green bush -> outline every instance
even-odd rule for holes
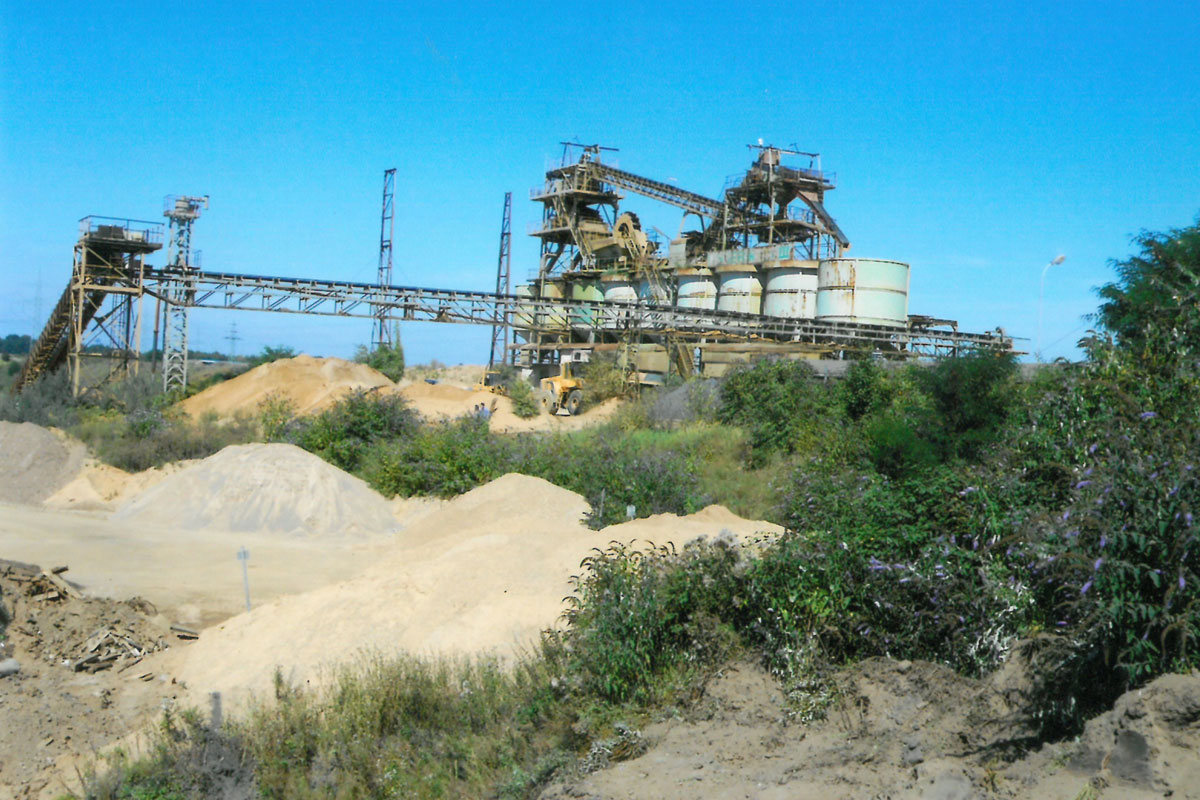
[[[1014,381],[1017,369],[1015,355],[986,352],[973,352],[953,358],[946,358],[920,373],[922,387],[933,403],[932,418],[940,444],[949,456],[973,457],[985,446],[995,441],[1014,406],[1016,395]]]
[[[353,472],[361,466],[368,449],[378,442],[410,438],[417,434],[420,424],[419,417],[400,395],[361,391],[350,394],[328,409],[316,415],[295,422],[286,435],[287,439],[344,470]]]
[[[852,420],[857,420],[885,406],[889,399],[889,388],[886,383],[884,370],[876,361],[869,359],[852,361],[838,388],[842,405],[847,417]]]
[[[398,342],[395,346],[382,343],[372,350],[368,350],[365,346],[361,346],[357,349],[354,360],[359,363],[363,363],[377,370],[393,381],[398,381],[403,377],[405,370],[405,362],[403,348]]]
[[[371,485],[386,496],[434,495],[447,498],[459,495],[510,471],[512,456],[506,442],[489,431],[487,421],[473,416],[464,416],[459,419],[421,428],[402,438],[382,441],[369,449],[363,462],[363,475]]]
[[[278,360],[286,359],[295,357],[297,354],[293,348],[285,345],[278,345],[276,346],[265,346],[258,354],[249,357],[246,361],[250,368],[252,368]]]
[[[527,419],[539,416],[542,410],[530,384],[519,377],[515,377],[506,383],[508,395],[511,401],[514,414],[520,418]]]
[[[801,361],[781,359],[765,359],[729,375],[721,385],[718,418],[721,422],[742,427],[750,433],[753,463],[759,463],[774,453],[791,453],[820,446],[826,429],[836,424],[831,413],[831,397],[825,386],[816,383],[811,368]]]

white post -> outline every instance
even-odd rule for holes
[[[1042,343],[1043,321],[1044,295],[1044,289],[1046,274],[1050,267],[1062,264],[1065,260],[1065,255],[1061,254],[1046,264],[1042,271],[1039,295],[1038,334],[1037,342],[1036,359],[1038,363],[1042,363]]]

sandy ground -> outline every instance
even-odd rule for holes
[[[892,800],[972,800],[986,798],[1028,798],[1032,800],[1148,800],[1161,797],[1200,799],[1200,674],[1166,676],[1120,699],[1115,709],[1090,722],[1079,741],[1051,744],[1023,756],[1015,745],[1032,729],[1031,706],[1013,703],[1006,671],[980,681],[964,678],[937,664],[871,659],[838,674],[842,694],[822,720],[805,723],[794,720],[775,680],[754,663],[733,664],[707,686],[707,695],[681,718],[663,720],[625,737],[625,746],[594,750],[599,771],[562,780],[542,793],[541,800],[689,799],[699,797],[732,800],[740,798],[838,800],[885,798]],[[623,752],[636,757],[618,761]]]
[[[779,531],[770,523],[744,520],[717,506],[687,518],[667,515],[592,532],[581,523],[589,505],[582,497],[537,478],[512,473],[440,505],[420,506],[377,563],[349,580],[278,600],[209,628],[176,672],[200,697],[217,690],[236,704],[249,692],[266,693],[276,666],[291,680],[301,683],[317,680],[324,669],[359,649],[385,653],[466,654],[490,651],[504,656],[534,647],[541,631],[555,624],[582,558],[615,539],[683,543],[699,536],[751,537],[760,530]],[[223,655],[238,652],[236,664]]]
[[[237,552],[246,547],[252,602],[258,604],[281,596],[305,591],[353,576],[375,561],[385,542],[310,541],[280,538],[277,534],[181,529],[116,521],[104,512],[69,512],[3,503],[0,507],[0,557],[46,565],[69,565],[69,577],[91,595],[123,599],[138,595],[148,598],[175,621],[191,625],[206,625],[245,611],[242,574]]]

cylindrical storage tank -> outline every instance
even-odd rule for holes
[[[566,319],[565,306],[553,305],[545,313],[543,324],[548,327],[557,328],[566,328]],[[547,281],[542,282],[541,289],[541,298],[548,300],[561,300],[564,296],[564,284],[560,281]]]
[[[716,283],[712,271],[705,269],[681,269],[676,271],[677,287],[677,298],[676,305],[681,308],[716,309],[717,293]]]
[[[816,299],[818,287],[818,261],[801,261],[785,266],[767,268],[764,285],[762,314],[792,319],[813,319],[816,313]]]
[[[515,296],[519,299],[515,307],[515,312],[513,316],[513,324],[515,328],[522,329],[527,329],[532,327],[532,306],[524,304],[522,301],[526,299],[532,300],[535,293],[535,287],[531,285],[526,284],[517,286],[515,290]]]
[[[601,278],[601,286],[603,294],[603,300],[607,303],[619,303],[636,304],[638,300],[638,291],[630,273],[615,272],[606,274]]]
[[[890,260],[838,258],[821,261],[819,265],[816,310],[816,319],[820,321],[902,326],[907,323],[908,312],[909,264]]]
[[[731,266],[717,268],[719,286],[718,291],[717,309],[723,311],[756,314],[761,314],[763,287],[761,274],[753,266],[743,265]]]
[[[603,302],[604,294],[600,281],[595,278],[577,278],[570,281],[570,295],[572,300],[591,302]],[[591,310],[579,309],[572,309],[571,318],[571,327],[590,330],[595,326],[594,314]]]

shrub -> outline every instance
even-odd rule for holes
[[[943,448],[949,456],[975,457],[983,447],[996,439],[1001,427],[1008,419],[1015,402],[1014,380],[1017,368],[1014,355],[985,352],[973,352],[953,358],[944,359],[921,373],[922,387],[933,401],[933,421]]]
[[[843,408],[848,418],[852,420],[857,420],[884,406],[890,397],[882,367],[872,359],[852,361],[838,388]]]
[[[523,379],[516,377],[508,381],[507,386],[508,395],[511,401],[514,414],[520,418],[527,419],[535,417],[541,414],[541,407],[529,383]]]
[[[590,406],[597,405],[609,399],[624,395],[629,388],[625,371],[618,366],[616,357],[607,355],[593,355],[591,360],[580,366],[579,376],[584,380],[584,401]]]
[[[251,369],[255,367],[278,360],[286,359],[295,357],[297,354],[293,348],[285,345],[278,345],[276,346],[266,346],[257,354],[248,358],[247,362]]]
[[[703,667],[723,659],[734,645],[733,636],[716,621],[730,609],[736,588],[737,550],[723,541],[712,544],[693,543],[677,556],[672,547],[637,549],[614,543],[608,550],[600,551],[583,561],[584,573],[576,582],[571,606],[565,615],[571,649],[568,669],[584,693],[613,702],[650,702],[679,679],[671,674],[681,666]]]
[[[369,350],[364,346],[359,346],[356,352],[354,360],[359,363],[363,363],[380,372],[393,381],[398,381],[403,377],[405,369],[405,362],[403,348],[399,343],[392,345],[381,343],[374,350]]]
[[[817,446],[822,434],[822,428],[831,426],[828,393],[814,381],[811,369],[800,360],[762,360],[727,377],[721,386],[718,418],[722,422],[743,427],[750,433],[753,458],[758,462],[775,452],[790,453]]]
[[[419,428],[419,417],[400,395],[361,391],[352,393],[321,413],[296,423],[287,436],[291,441],[346,471],[354,471],[359,468],[369,447],[377,442],[414,436]]]
[[[363,463],[363,475],[371,485],[386,496],[432,495],[450,497],[463,493],[510,471],[511,455],[505,441],[490,433],[487,421],[473,416],[464,416],[459,419],[421,428],[402,438],[383,441],[369,450]]]

